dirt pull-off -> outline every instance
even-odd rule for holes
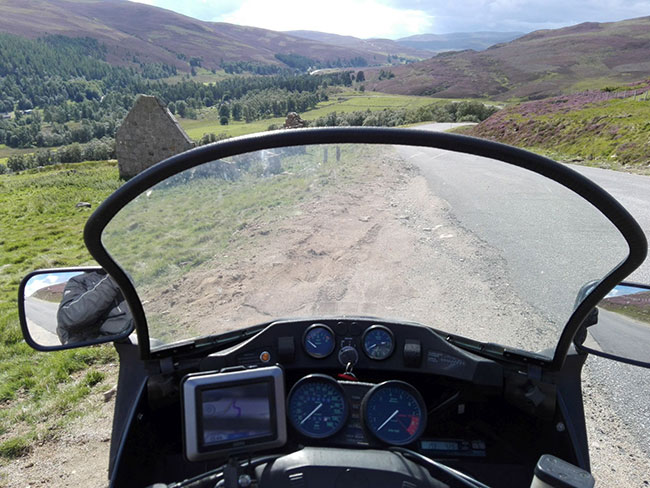
[[[350,183],[296,206],[290,214],[266,223],[252,223],[242,228],[238,241],[244,244],[200,270],[194,270],[147,297],[146,312],[163,317],[180,329],[177,334],[184,337],[218,333],[283,317],[318,317],[336,315],[365,315],[412,320],[480,340],[501,342],[534,350],[539,347],[541,337],[555,332],[510,286],[503,260],[496,251],[457,224],[449,214],[447,203],[431,193],[426,181],[413,166],[406,163],[395,153],[383,153],[379,162],[374,160],[365,182]],[[489,325],[508,323],[505,333]],[[152,322],[152,337],[156,337],[156,324]],[[158,329],[163,336],[166,328],[162,323]]]

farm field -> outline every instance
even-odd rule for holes
[[[204,84],[217,82],[232,76],[221,70],[216,70],[213,72],[204,68],[198,68],[196,71],[196,75],[191,77],[191,80],[198,83],[204,83]],[[184,80],[190,79],[188,73],[182,73],[166,78],[165,81],[169,83],[176,83],[181,82]]]
[[[416,96],[394,95],[375,92],[363,92],[347,91],[331,95],[328,101],[322,102],[314,109],[300,114],[304,120],[313,120],[327,115],[332,112],[345,113],[368,110],[373,111],[381,111],[385,109],[415,109],[437,103],[448,103],[453,100],[437,98]],[[209,119],[197,119],[197,120],[178,118],[179,122],[191,139],[198,140],[205,134],[213,133],[217,135],[223,134],[232,137],[259,132],[267,131],[270,125],[284,125],[285,117],[278,118],[270,118],[249,123],[232,121],[227,125],[220,125],[219,120]]]
[[[0,144],[0,163],[3,159],[7,159],[10,156],[16,154],[24,154],[28,153],[33,152],[33,149],[29,149],[11,148],[3,144]]]

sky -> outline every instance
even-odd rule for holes
[[[225,22],[280,31],[295,30],[311,30],[365,38],[376,37],[394,39],[417,34],[490,31],[513,32],[529,32],[540,29],[558,28],[583,22],[608,22],[650,15],[650,0],[455,0],[329,0],[325,1],[301,0],[182,0],[130,0],[167,9],[205,21]]]
[[[25,297],[29,297],[34,293],[42,288],[54,285],[54,284],[66,282],[72,277],[82,273],[78,272],[57,272],[55,273],[50,273],[33,276],[26,284],[24,293]]]

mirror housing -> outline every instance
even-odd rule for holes
[[[599,302],[597,306],[584,321],[574,340],[576,347],[579,351],[629,364],[650,368],[650,285],[622,282],[609,292],[607,296]],[[583,287],[585,296],[593,287],[593,283],[589,283]]]
[[[20,324],[25,341],[34,349],[42,351],[69,349],[122,340],[127,338],[134,329],[133,318],[120,289],[102,267],[75,267],[37,270],[29,274],[20,282],[18,300]]]

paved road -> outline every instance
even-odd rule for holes
[[[594,338],[597,343],[596,349],[601,349],[614,354],[618,354],[639,360],[648,360],[650,353],[650,324],[642,323],[620,314],[615,313],[599,308],[599,319],[598,323],[590,328],[590,335]]]
[[[59,304],[42,300],[32,297],[27,297],[25,300],[25,308],[26,314],[32,322],[52,333],[56,333],[56,316]]]
[[[557,324],[558,332],[571,314],[578,290],[588,281],[601,278],[619,263],[627,253],[627,246],[617,230],[589,204],[557,183],[522,169],[487,159],[469,155],[444,151],[406,147],[400,149],[403,156],[418,166],[435,194],[445,199],[452,215],[464,227],[478,236],[507,259],[506,266],[510,274],[509,279],[523,297],[536,308],[547,312],[549,318]]]
[[[507,170],[491,168],[491,176],[482,181],[481,173],[475,170],[479,160],[470,156],[440,154],[437,160],[420,165],[433,191],[447,200],[453,213],[461,225],[477,233],[508,256],[516,284],[536,303],[566,303],[567,298],[557,294],[561,288],[545,291],[536,286],[546,263],[556,268],[566,266],[566,270],[553,270],[575,285],[575,277],[571,277],[574,262],[583,262],[590,266],[598,266],[599,262],[611,263],[620,245],[614,233],[606,232],[598,236],[598,231],[591,227],[586,215],[593,215],[593,211],[583,207],[563,206],[560,201],[564,193],[549,183],[548,189],[548,202],[555,208],[566,210],[566,219],[558,214],[539,216],[528,225],[512,226],[515,219],[524,223],[528,205],[514,189],[512,177]],[[593,357],[587,361],[587,373],[596,382],[602,384],[612,408],[629,427],[640,448],[650,456],[650,370]],[[650,240],[650,177],[572,165],[573,169],[593,180],[621,202],[639,223]],[[561,252],[568,253],[569,259],[561,261],[550,250],[543,241],[534,252],[518,245],[521,241],[510,237],[523,234],[539,240],[546,235],[554,239],[560,233],[566,236]],[[512,218],[497,219],[477,204],[480,197],[486,195],[488,184],[500,185],[500,193],[492,194],[498,204],[495,208],[499,208]],[[627,279],[650,284],[650,259]],[[423,127],[429,130],[447,130],[449,125],[432,124]],[[577,232],[577,227],[570,224],[572,219],[586,227],[586,233]],[[543,199],[543,184],[536,183],[532,188]],[[548,233],[554,226],[557,233]],[[416,165],[419,158],[412,157]],[[595,248],[593,244],[606,244]],[[474,191],[468,192],[469,185]]]
[[[633,216],[644,230],[650,242],[650,176],[637,175],[596,168],[573,165],[568,166],[587,177],[602,187],[618,200]],[[627,279],[643,283],[650,284],[650,259],[647,260]]]
[[[56,333],[56,316],[58,308],[58,303],[49,302],[32,297],[25,298],[25,309],[29,331],[33,339],[39,344],[47,346],[59,345],[61,344]]]

